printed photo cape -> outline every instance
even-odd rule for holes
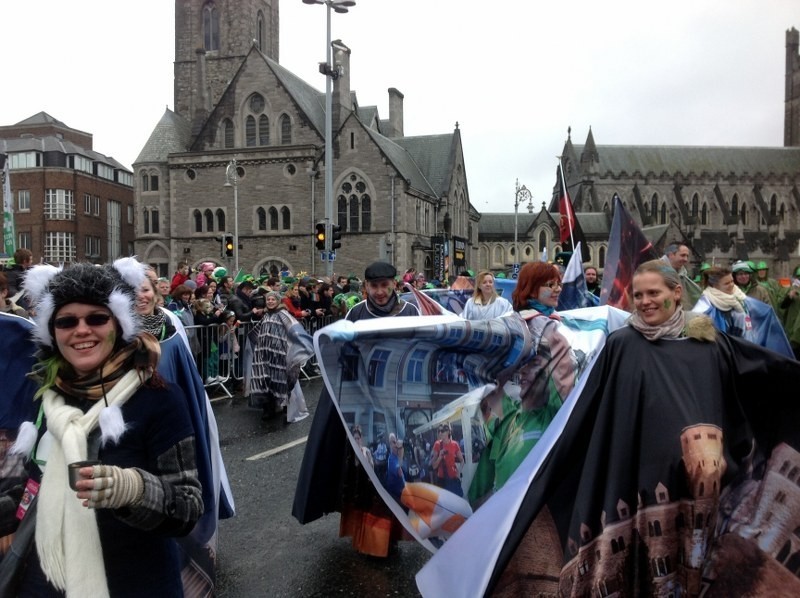
[[[623,324],[628,315],[614,308],[600,307],[563,312],[559,326],[584,365],[556,417],[510,479],[480,506],[466,501],[486,434],[478,409],[482,398],[534,356],[537,343],[532,326],[517,315],[484,322],[468,322],[452,316],[379,319],[361,322],[338,322],[315,335],[315,346],[332,405],[352,446],[356,446],[348,429],[359,423],[367,446],[393,433],[410,447],[432,445],[438,423],[448,422],[466,457],[460,472],[463,497],[439,487],[433,475],[421,480],[404,467],[405,487],[395,499],[375,472],[367,468],[379,493],[412,535],[435,554],[417,577],[422,595],[506,595],[616,593],[620,595],[685,594],[751,588],[756,595],[787,586],[800,592],[794,572],[800,565],[800,541],[793,532],[800,526],[800,441],[800,410],[791,390],[800,380],[800,364],[746,342],[720,335],[716,344],[687,339],[651,343]],[[513,396],[514,379],[505,386]]]

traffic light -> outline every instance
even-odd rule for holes
[[[315,240],[316,242],[315,246],[318,250],[322,251],[326,251],[326,226],[324,222],[320,222],[316,224]]]
[[[226,234],[225,236],[224,245],[225,255],[228,257],[234,257],[234,240],[233,235]]]
[[[334,251],[341,247],[341,226],[333,224],[331,234],[331,250]]]

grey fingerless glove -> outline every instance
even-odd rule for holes
[[[94,465],[93,470],[93,486],[87,507],[92,508],[119,508],[127,506],[134,506],[140,502],[144,493],[144,482],[141,474],[135,468],[121,468],[117,466],[105,465]]]

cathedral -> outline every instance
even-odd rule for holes
[[[332,126],[333,200],[332,223],[341,227],[341,248],[332,256],[315,248],[315,226],[325,218],[325,95],[279,64],[279,0],[175,0],[174,111],[167,108],[133,165],[136,213],[136,255],[167,276],[179,260],[194,265],[209,260],[233,270],[234,260],[224,247],[226,235],[238,237],[237,262],[244,273],[265,274],[283,270],[324,274],[334,256],[333,272],[360,275],[369,262],[380,259],[393,263],[401,271],[412,266],[432,278],[448,278],[476,264],[479,215],[470,202],[458,123],[449,134],[404,136],[403,93],[389,87],[389,118],[381,118],[376,106],[361,105],[350,85],[350,49],[340,41],[333,42]]]
[[[784,147],[623,146],[597,144],[591,128],[583,144],[573,143],[570,133],[559,155],[576,216],[589,246],[592,266],[604,268],[615,195],[659,252],[672,241],[686,244],[692,252],[691,271],[696,272],[702,263],[729,265],[738,259],[767,263],[772,278],[788,278],[800,262],[800,56],[798,52],[800,33],[794,27],[786,32]],[[558,213],[559,187],[556,182],[550,203],[534,214],[534,205],[517,215],[517,248],[507,231],[514,231],[514,214],[483,214],[480,221],[479,266],[506,272],[514,262],[532,261],[545,253],[551,258],[559,252]]]

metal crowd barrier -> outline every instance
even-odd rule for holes
[[[237,385],[241,384],[244,376],[243,367],[244,350],[248,335],[259,322],[243,322],[230,329],[226,324],[198,325],[185,327],[190,346],[199,372],[209,394],[219,393],[228,398],[232,398]],[[304,318],[300,322],[309,334],[313,335],[316,331],[333,322],[336,318],[329,316],[324,317]],[[301,377],[305,380],[311,380],[320,376],[315,355],[301,367]]]

